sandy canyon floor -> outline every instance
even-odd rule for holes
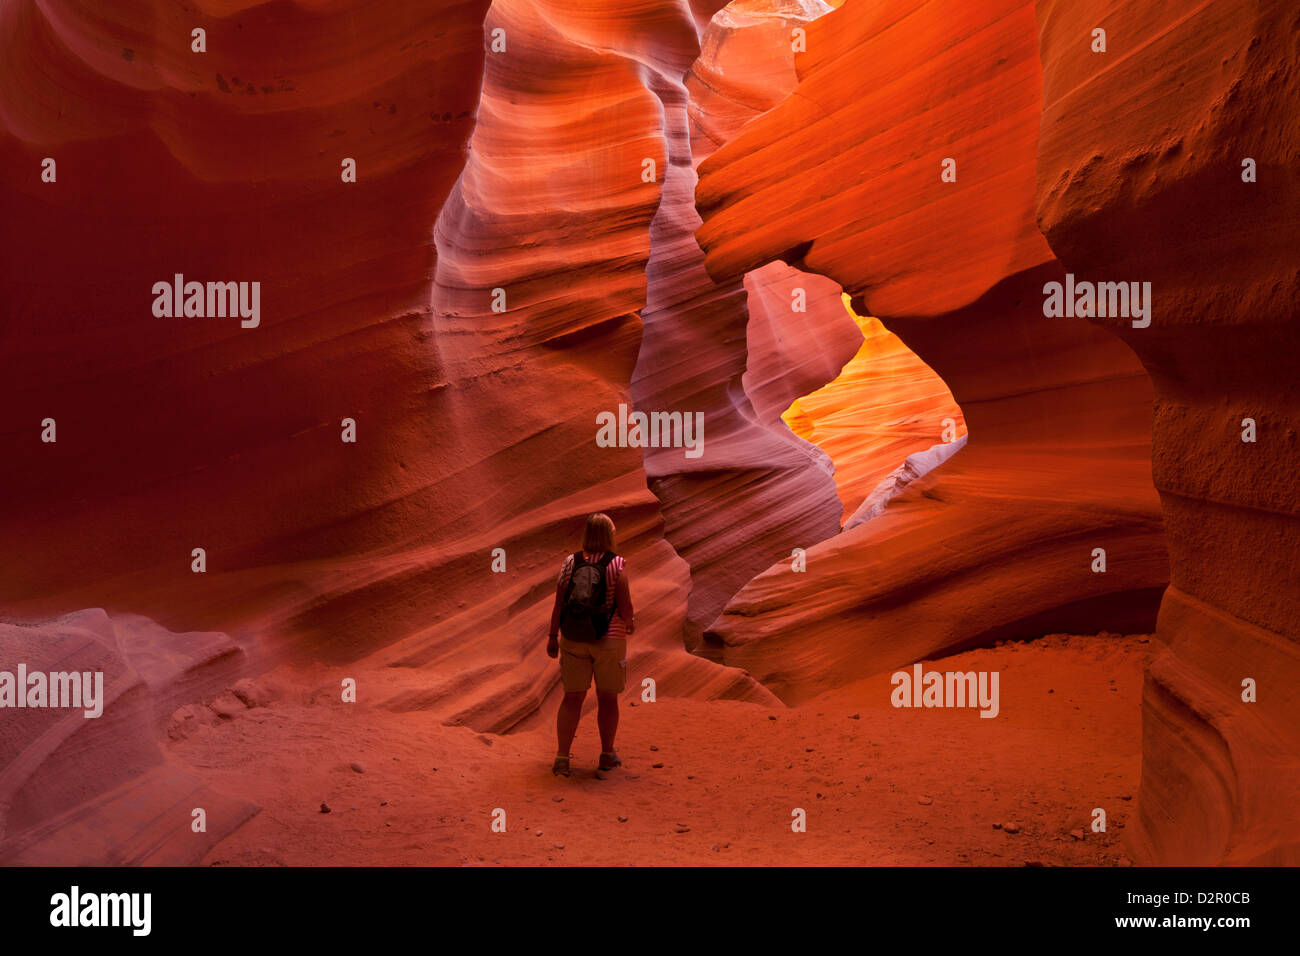
[[[927,663],[927,670],[997,670],[1001,676],[1001,712],[985,720],[973,709],[893,709],[887,673],[833,691],[791,709],[736,702],[664,698],[645,704],[628,688],[619,736],[624,768],[598,775],[595,713],[586,714],[574,746],[574,773],[569,779],[551,776],[553,706],[510,735],[488,736],[415,712],[401,714],[339,702],[332,670],[280,671],[266,680],[276,699],[173,740],[168,759],[203,771],[214,787],[256,802],[262,811],[205,856],[208,865],[782,864],[801,865],[1129,865],[1122,840],[1139,783],[1141,675],[1155,644],[1147,636],[1050,636],[1035,642],[1000,644]],[[1108,813],[1106,833],[1091,832],[1092,810],[1100,806]],[[791,831],[794,808],[807,811],[807,832]],[[505,810],[505,832],[492,832],[493,811]]]

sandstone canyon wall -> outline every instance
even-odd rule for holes
[[[876,316],[946,381],[965,414],[970,443],[942,469],[912,485],[885,513],[811,549],[804,574],[779,563],[751,581],[710,628],[724,661],[744,667],[789,700],[901,663],[1004,637],[1151,627],[1167,567],[1149,460],[1150,384],[1129,348],[1082,319],[1045,319],[1041,287],[1064,273],[1034,223],[1035,147],[1041,103],[1034,6],[1021,0],[982,4],[850,3],[810,23],[795,93],[751,123],[702,166],[697,200],[704,222],[698,233],[710,273],[720,280],[778,258],[829,277],[853,295],[855,312]],[[1107,551],[1106,573],[1091,570],[1096,548]],[[956,160],[956,181],[942,177],[945,159]]]
[[[0,506],[0,608],[19,619],[59,618],[4,633],[6,663],[101,662],[112,689],[102,718],[44,726],[27,711],[5,710],[4,857],[31,862],[192,862],[253,810],[244,802],[209,794],[209,836],[191,840],[188,795],[202,785],[166,764],[157,744],[173,710],[186,701],[208,700],[244,672],[288,650],[326,657],[365,651],[367,629],[341,619],[321,628],[284,626],[327,593],[350,590],[375,572],[343,556],[385,546],[427,510],[437,449],[415,439],[438,430],[421,330],[432,251],[428,227],[458,174],[478,95],[485,0],[384,6],[343,1],[328,9],[279,4],[210,4],[198,9],[133,0],[110,5],[58,0],[5,4],[0,11],[0,55],[6,83],[0,101],[0,221],[23,232],[1,258],[4,499]],[[189,281],[260,282],[260,323],[243,329],[240,318],[158,318],[152,288],[179,273]],[[343,418],[357,419],[362,439],[353,446],[339,441]],[[357,183],[342,182],[343,159],[357,160]],[[207,574],[192,573],[194,548],[206,550]],[[192,50],[194,29],[206,30],[205,53]]]
[[[27,239],[0,264],[9,298],[4,333],[6,491],[0,533],[24,545],[0,556],[0,604],[15,612],[58,613],[89,605],[140,612],[162,622],[232,631],[258,620],[269,606],[310,605],[324,585],[320,560],[393,544],[393,528],[418,526],[435,498],[444,429],[425,346],[427,280],[434,258],[428,229],[460,170],[479,92],[485,0],[432,4],[335,4],[328,12],[281,4],[221,4],[206,12],[146,3],[6,3],[0,39],[9,79],[3,105],[4,219],[28,223]],[[151,288],[178,273],[197,281],[260,281],[260,325],[242,329],[239,319],[155,317]],[[206,548],[208,574],[191,573],[191,550]],[[207,29],[206,53],[191,53],[191,28]],[[359,423],[356,444],[339,441],[345,416]],[[57,182],[41,182],[42,157],[57,161]],[[342,182],[342,159],[357,160],[357,182]],[[41,442],[41,421],[57,422],[57,443]],[[351,22],[341,42],[327,27]]]
[[[632,381],[632,396],[638,408],[703,411],[707,430],[702,455],[690,460],[678,449],[647,449],[646,474],[663,510],[667,538],[692,569],[686,640],[692,646],[729,597],[751,577],[791,550],[792,544],[834,536],[840,524],[831,464],[824,452],[797,437],[780,421],[758,415],[744,385],[747,362],[763,360],[749,354],[746,333],[750,306],[766,307],[748,294],[742,275],[718,284],[709,277],[694,233],[700,222],[694,206],[695,166],[754,112],[778,102],[794,83],[792,56],[787,40],[790,29],[829,9],[816,0],[773,3],[730,4],[713,18],[700,42],[692,38],[656,74],[652,88],[662,102],[666,156],[662,201],[652,224],[644,337]],[[774,358],[787,389],[815,388],[827,379],[809,380],[803,359],[823,340],[830,344],[834,365],[847,363],[860,336],[834,302],[839,290],[824,281],[813,286],[805,333],[797,339],[799,354]],[[738,90],[732,76],[749,80]]]
[[[659,88],[686,69],[696,45],[696,25],[686,6],[546,3],[530,0],[497,0],[486,18],[485,31],[503,30],[508,44],[505,55],[489,55],[476,127],[465,171],[442,209],[435,232],[439,256],[433,285],[430,347],[449,384],[445,420],[456,423],[456,459],[475,463],[472,479],[457,485],[460,529],[471,540],[455,618],[421,629],[385,652],[395,662],[434,671],[439,690],[422,689],[428,675],[417,672],[393,707],[417,706],[420,700],[463,701],[453,719],[500,732],[527,718],[558,685],[540,639],[552,600],[559,548],[574,547],[586,513],[605,510],[614,518],[629,568],[641,627],[629,657],[629,682],[652,676],[663,694],[771,698],[767,692],[736,670],[717,667],[687,653],[681,637],[691,571],[664,539],[659,501],[647,486],[646,449],[597,445],[598,416],[635,402],[634,367],[646,352],[642,317],[654,307],[656,223],[663,214],[666,182],[642,177],[645,159],[661,172],[671,165]],[[525,578],[506,601],[485,568],[484,554],[503,546]],[[708,420],[706,457],[720,425]],[[495,289],[504,294],[504,311],[494,310]],[[483,609],[495,606],[486,638]]]
[[[1143,858],[1169,864],[1295,864],[1300,858],[1300,828],[1294,802],[1300,779],[1300,649],[1300,499],[1295,478],[1300,408],[1295,360],[1300,344],[1297,191],[1300,13],[1291,2],[1244,2],[1190,5],[1040,2],[1037,6],[1044,84],[1037,178],[1038,221],[1059,260],[1082,278],[1151,282],[1153,308],[1149,328],[1114,318],[1096,320],[1137,352],[1155,384],[1153,470],[1168,533],[1172,583],[1161,604],[1158,633],[1167,649],[1147,673],[1139,841]],[[1106,29],[1107,51],[1092,53],[1090,38],[1094,29]],[[1257,701],[1247,702],[1246,680],[1257,683]]]

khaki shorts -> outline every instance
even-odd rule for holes
[[[586,691],[594,676],[597,693],[620,693],[626,688],[626,660],[627,638],[608,636],[594,643],[573,642],[561,636],[559,643],[562,681],[564,690],[569,693]]]

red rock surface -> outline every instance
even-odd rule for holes
[[[461,534],[464,561],[446,595],[458,602],[448,619],[417,625],[382,657],[396,665],[419,667],[391,699],[394,709],[437,706],[453,720],[487,730],[505,731],[532,714],[548,694],[558,695],[555,669],[538,639],[550,610],[560,546],[574,547],[586,513],[601,510],[613,515],[633,579],[638,616],[644,623],[630,652],[629,681],[653,677],[666,693],[768,699],[771,695],[744,675],[687,654],[680,639],[690,570],[664,539],[659,502],[646,484],[654,469],[641,448],[596,446],[597,416],[638,400],[634,364],[646,353],[639,314],[650,328],[657,303],[647,278],[660,266],[654,256],[664,183],[642,181],[642,160],[651,158],[660,171],[668,165],[660,96],[664,70],[685,70],[696,32],[684,9],[670,17],[660,5],[644,4],[638,30],[627,27],[628,7],[603,1],[580,5],[509,0],[493,4],[484,29],[507,31],[509,56],[489,54],[477,124],[464,174],[442,210],[435,232],[439,257],[433,289],[431,346],[442,383],[444,421],[455,422],[454,474],[437,509],[444,541]],[[485,569],[492,547],[505,547],[510,561],[509,594]],[[506,311],[492,310],[493,288],[506,291]],[[706,441],[720,428],[710,421]]]
[[[692,569],[685,640],[692,646],[729,597],[753,575],[799,544],[828,537],[838,530],[838,507],[829,459],[822,451],[793,435],[781,421],[758,413],[745,389],[746,366],[766,359],[748,352],[747,329],[751,298],[743,281],[713,282],[694,234],[700,223],[694,207],[695,165],[704,157],[691,146],[710,147],[713,140],[697,135],[703,120],[719,137],[735,125],[725,97],[715,96],[690,112],[689,84],[717,46],[708,42],[731,17],[724,10],[706,30],[703,52],[696,38],[672,51],[650,83],[662,104],[664,141],[667,150],[661,203],[651,226],[644,333],[632,381],[632,395],[637,409],[703,412],[706,431],[702,455],[690,459],[678,448],[645,450],[646,475],[663,511],[666,537]],[[747,66],[754,58],[763,64],[751,96],[774,105],[795,83],[790,45],[769,29],[770,18],[758,18],[733,30],[727,44]],[[852,342],[851,325],[833,307],[834,286],[822,281],[806,316],[821,336]],[[805,341],[798,356],[775,356],[767,361],[773,378],[789,382],[781,388],[814,388],[827,379],[809,380],[802,359],[816,344]],[[775,20],[788,35],[788,23],[804,22],[801,4],[787,4],[789,15]],[[784,73],[772,65],[783,58],[769,52],[775,42],[784,53]]]
[[[562,0],[293,4],[235,1],[162,9],[145,1],[16,0],[0,10],[0,222],[16,224],[0,257],[3,480],[0,571],[0,665],[102,668],[112,691],[102,719],[51,711],[0,713],[0,863],[1070,863],[1291,861],[1295,839],[1284,815],[1295,750],[1295,693],[1263,680],[1258,712],[1234,705],[1232,680],[1294,671],[1294,581],[1269,590],[1254,551],[1284,569],[1294,533],[1289,472],[1294,268],[1254,258],[1256,230],[1287,237],[1292,140],[1243,131],[1286,128],[1281,72],[1290,24],[1271,3],[1230,23],[1207,6],[1184,22],[1145,10],[1120,17],[1164,65],[1140,82],[1116,35],[1118,69],[1093,75],[1069,51],[1083,13],[1046,0],[949,3],[790,0]],[[613,514],[637,600],[619,774],[592,779],[593,720],[580,729],[574,779],[547,774],[559,673],[541,646],[559,561],[593,510]],[[1161,650],[1137,709],[1146,639],[1058,635],[1150,631],[1167,569],[1149,442],[1151,385],[1127,344],[1089,321],[1043,318],[1041,288],[1048,278],[1117,266],[1150,273],[1181,318],[1178,334],[1126,335],[1157,383],[1155,472],[1174,540],[1175,582],[1160,613]],[[889,670],[918,659],[1006,672],[1002,718],[889,707]],[[263,323],[152,317],[150,288],[178,271],[198,280],[261,280]],[[705,452],[596,446],[596,415],[619,407],[705,413]],[[1248,141],[1273,183],[1248,200],[1209,188],[1231,139]],[[1227,406],[1257,409],[1261,455],[1220,460]],[[809,785],[817,835],[789,852],[790,793]],[[945,416],[970,424],[969,446],[925,476]],[[1116,829],[1096,839],[1065,839],[1101,800]],[[1134,111],[1101,117],[1075,103],[1093,85]],[[510,836],[490,843],[482,807],[507,806]],[[856,328],[840,294],[884,324]],[[208,809],[208,834],[191,839],[193,806]],[[809,53],[792,56],[788,34],[806,27]],[[42,157],[58,158],[58,184],[40,182]],[[192,27],[208,29],[208,53],[189,52]],[[958,158],[958,183],[939,182],[944,156]],[[358,183],[338,179],[343,156],[358,159]],[[58,443],[40,442],[42,418],[58,420]],[[207,573],[191,573],[191,548],[207,548]],[[1107,574],[1088,570],[1096,546],[1108,549]],[[1164,142],[1133,146],[1162,117]],[[357,443],[339,441],[342,418],[357,420]],[[808,571],[790,571],[791,549],[807,548]]]
[[[250,813],[248,801],[212,796],[208,837],[188,839],[198,780],[169,764],[161,747],[171,715],[184,701],[211,701],[237,675],[218,667],[196,682],[176,642],[170,631],[240,633],[261,668],[286,652],[352,659],[400,625],[404,606],[373,604],[357,619],[312,619],[312,605],[408,572],[412,562],[365,561],[356,555],[400,549],[396,527],[416,528],[434,500],[445,447],[441,410],[425,397],[435,377],[424,342],[432,245],[429,227],[460,170],[478,96],[486,0],[429,4],[208,4],[200,11],[131,0],[113,4],[23,1],[0,8],[0,58],[6,79],[0,101],[0,220],[9,231],[0,265],[5,313],[0,329],[5,474],[0,536],[9,543],[0,556],[0,609],[29,621],[94,606],[66,620],[95,619],[83,647],[103,646],[108,668],[130,682],[96,721],[68,717],[67,744],[52,752],[28,711],[5,710],[4,857],[21,862],[192,862]],[[261,282],[261,324],[253,330],[223,318],[160,319],[152,315],[152,285],[179,272],[194,280]],[[49,636],[71,642],[61,620],[4,633],[4,662],[45,660]],[[359,443],[339,441],[344,416],[358,420]],[[191,549],[206,548],[208,573],[191,573]],[[341,182],[342,158],[357,159],[358,182]],[[39,440],[47,416],[57,421],[57,444]],[[207,53],[190,51],[194,27],[205,28]],[[57,181],[41,182],[42,158],[57,161]]]
[[[714,15],[701,36],[699,56],[694,60],[685,81],[691,125],[691,150],[695,165],[730,140],[745,123],[776,105],[794,86],[793,54],[790,32],[829,11],[831,6],[818,0],[733,0]]]
[[[769,425],[785,418],[786,411],[801,397],[831,384],[862,347],[863,335],[842,310],[840,287],[827,278],[799,271],[777,261],[745,274],[744,281],[749,320],[746,326],[746,369],[741,383],[759,421]],[[807,296],[808,312],[796,312],[791,306],[799,289]]]
[[[0,645],[10,674],[20,661],[29,672],[102,673],[102,695],[91,712],[82,707],[5,710],[0,721],[0,864],[129,864],[174,865],[197,863],[205,853],[259,810],[245,799],[209,787],[202,776],[168,762],[158,741],[178,701],[210,697],[236,679],[245,665],[245,652],[222,634],[172,634],[140,617],[111,618],[99,609],[79,612],[35,627],[0,623]],[[196,806],[207,815],[202,833],[191,829]]]
[[[483,24],[484,3],[388,11],[346,5],[322,14],[272,5],[249,7],[208,23],[208,54],[189,54],[188,24],[153,21],[144,5],[123,5],[108,23],[75,6],[10,5],[5,37],[26,75],[51,75],[78,86],[12,91],[0,153],[6,168],[5,216],[34,221],[31,247],[4,260],[14,319],[5,326],[5,374],[13,399],[5,437],[17,467],[8,474],[4,534],[30,547],[5,553],[0,598],[5,613],[32,619],[86,604],[250,636],[258,668],[284,659],[338,664],[379,707],[502,732],[531,716],[559,681],[539,642],[559,555],[593,509],[615,515],[646,620],[630,660],[632,681],[652,673],[667,693],[771,699],[749,678],[687,654],[681,643],[687,568],[666,543],[638,449],[593,449],[595,411],[627,401],[659,184],[639,182],[642,156],[666,157],[659,104],[643,71],[655,56],[684,72],[696,50],[692,17],[646,3],[633,30],[625,6],[501,3]],[[151,285],[179,270],[194,278],[262,281],[263,325],[155,319],[149,312]],[[13,791],[31,791],[49,774],[17,723]],[[123,819],[103,856],[120,860],[140,823]],[[507,28],[509,56],[483,53],[483,30]],[[349,47],[292,42],[307,31],[324,40],[346,22]],[[65,102],[101,101],[97,115],[57,119]],[[39,182],[40,157],[57,155],[58,184]],[[340,156],[358,158],[358,183],[340,182]],[[43,416],[58,420],[58,444],[37,439]],[[180,707],[174,720],[184,733],[207,717]],[[207,548],[208,573],[191,573],[191,548]],[[357,444],[339,441],[341,418],[357,419]],[[36,860],[32,833],[5,850]],[[178,701],[169,688],[141,704],[147,710]],[[507,574],[489,572],[496,547],[506,550]],[[495,287],[507,290],[507,312],[489,309]],[[88,802],[63,830],[97,818]],[[622,48],[602,48],[606,29]]]
[[[1300,345],[1300,272],[1296,269],[1297,136],[1296,7],[1286,2],[1224,3],[1180,7],[1039,1],[1037,9],[1044,77],[1042,127],[1038,155],[1038,219],[1057,257],[1080,277],[1151,282],[1153,303],[1150,327],[1138,329],[1123,321],[1097,320],[1133,348],[1150,373],[1155,389],[1153,472],[1168,532],[1172,579],[1160,611],[1159,635],[1167,649],[1150,670],[1144,696],[1143,770],[1138,844],[1144,859],[1176,864],[1294,864],[1300,860],[1300,824],[1294,811],[1300,741],[1300,567],[1300,499],[1295,478],[1300,402],[1294,359]],[[1081,40],[1099,23],[1108,29],[1108,52],[1096,55]],[[1243,680],[1258,682],[1258,703],[1243,702]],[[1241,441],[1246,417],[1256,421],[1256,442]],[[1242,181],[1245,158],[1256,164],[1257,182]]]
[[[692,461],[676,449],[652,449],[646,452],[646,472],[663,509],[667,539],[692,568],[686,638],[691,645],[737,589],[772,562],[835,534],[845,505],[837,501],[828,449],[799,440],[778,417],[778,395],[782,406],[832,380],[862,344],[862,337],[840,305],[840,287],[822,277],[772,262],[735,281],[713,282],[694,234],[700,223],[694,208],[695,166],[760,111],[773,107],[796,85],[790,32],[830,9],[816,0],[746,1],[723,8],[706,29],[683,85],[667,67],[652,85],[662,103],[669,158],[662,201],[652,226],[643,338],[631,389],[637,408],[703,410],[708,430],[703,455]],[[865,482],[858,471],[881,477],[931,441],[900,433],[893,447],[865,446],[858,465],[844,464],[851,495]],[[890,388],[884,363],[872,387]],[[805,298],[801,311],[795,311],[795,291]],[[934,374],[912,357],[930,381]]]
[[[4,538],[26,543],[0,555],[0,607],[36,615],[92,606],[143,613],[177,629],[234,630],[294,601],[310,604],[327,586],[316,571],[333,558],[394,545],[393,529],[427,513],[448,446],[436,397],[426,397],[437,376],[425,346],[432,221],[459,173],[478,95],[485,0],[431,4],[336,3],[328,13],[293,4],[221,4],[206,14],[134,0],[111,5],[59,1],[5,4],[0,42],[8,76],[1,112],[2,221],[27,223],[23,242],[8,244],[0,272],[7,299],[0,370],[6,389]],[[262,317],[256,330],[223,318],[159,319],[151,314],[152,285],[180,271],[191,279],[261,281]],[[358,420],[358,444],[339,441],[344,416]],[[207,29],[207,53],[190,53],[192,26]],[[57,159],[57,183],[40,182],[41,158]],[[357,159],[358,182],[341,183],[341,158]],[[206,547],[209,572],[192,574],[190,553]],[[39,441],[43,418],[57,420],[58,443]]]
[[[3,530],[29,547],[5,553],[0,602],[6,613],[33,621],[90,603],[108,608],[133,667],[149,672],[168,638],[158,624],[236,632],[260,670],[286,659],[340,665],[375,707],[498,731],[529,724],[558,681],[537,640],[557,555],[590,510],[608,510],[617,518],[643,621],[629,666],[633,682],[652,675],[666,694],[772,698],[745,675],[686,654],[682,642],[688,588],[697,602],[695,634],[747,578],[772,560],[763,548],[833,535],[839,510],[826,454],[791,435],[776,413],[757,416],[742,387],[748,361],[787,400],[830,379],[860,339],[823,279],[804,325],[817,334],[777,350],[746,349],[746,288],[713,285],[696,244],[685,74],[700,53],[698,30],[717,9],[500,1],[480,25],[483,4],[364,14],[353,4],[322,13],[251,5],[203,21],[209,52],[191,53],[185,18],[150,19],[143,5],[120,5],[107,20],[76,4],[6,7],[8,51],[25,76],[57,76],[61,83],[10,90],[0,151],[7,171],[4,212],[33,222],[32,244],[4,261],[14,320],[5,327],[5,370],[13,399],[4,437],[13,455]],[[57,859],[78,827],[103,828],[88,858],[133,859],[141,822],[86,792],[81,803],[40,797],[68,768],[34,750],[19,721],[7,787],[45,815],[10,811],[7,853],[19,860]],[[156,747],[241,715],[227,675],[196,684],[182,675],[137,685],[135,711],[110,706],[109,731],[137,711],[154,714],[140,745],[156,755],[136,766],[129,734],[105,732],[103,755],[134,789],[173,771]],[[685,403],[710,415],[704,485],[636,448],[593,449],[594,414],[634,399]],[[209,319],[161,320],[148,313],[152,284],[181,270],[192,280],[261,281],[264,313],[257,330]],[[791,55],[769,56],[771,20],[759,16],[756,36],[729,42],[771,61],[756,81],[774,104],[794,82]],[[480,35],[506,30],[507,53],[483,52]],[[654,488],[663,498],[670,536],[691,567],[665,542]],[[37,442],[43,417],[57,419],[58,443]],[[345,18],[351,47],[321,45]],[[57,158],[57,183],[39,182],[40,158]],[[341,157],[357,159],[358,183],[339,181]],[[343,417],[357,419],[357,444],[338,441]],[[507,574],[486,572],[496,547],[506,551]],[[207,573],[191,572],[191,548],[207,549]],[[639,179],[645,156],[661,169],[655,183]],[[706,506],[721,514],[701,526],[688,513]],[[505,290],[505,312],[491,309],[495,288]]]
[[[906,661],[1002,637],[1069,631],[1150,628],[1167,573],[1158,507],[1149,472],[1149,384],[1129,349],[1084,321],[1043,317],[1041,286],[1064,273],[1034,225],[1034,183],[1040,88],[1034,8],[1022,0],[955,6],[922,3],[848,4],[810,24],[795,94],[751,123],[701,167],[697,200],[704,222],[698,234],[711,274],[721,279],[778,258],[832,278],[852,294],[856,313],[875,315],[946,382],[965,415],[970,444],[937,471],[915,483],[881,516],[811,548],[804,573],[780,562],[748,583],[709,630],[723,660],[746,668],[789,702]],[[957,159],[957,182],[941,182],[941,160]],[[1093,548],[1108,552],[1107,573],[1091,572]]]

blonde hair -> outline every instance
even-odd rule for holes
[[[591,553],[603,553],[607,551],[613,551],[615,546],[615,526],[611,519],[604,513],[595,513],[588,516],[582,540],[582,547],[584,551]]]

